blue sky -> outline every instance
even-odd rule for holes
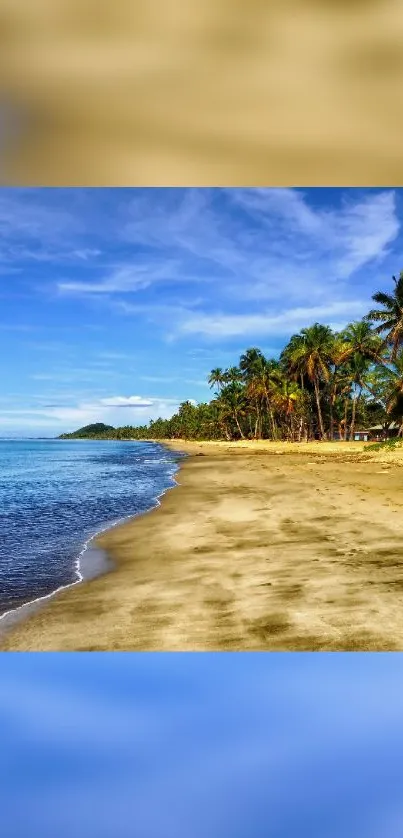
[[[403,726],[402,722],[403,656],[399,654],[222,654],[11,654],[3,654],[0,696],[0,772],[2,833],[9,838],[37,835],[50,838],[251,838],[401,838],[403,826],[402,779]]]
[[[390,287],[391,276],[403,267],[403,192],[398,189],[190,189],[134,188],[0,189],[1,260],[0,265],[0,348],[1,354],[0,435],[52,435],[97,420],[117,425],[140,424],[158,416],[170,416],[185,398],[203,401],[210,397],[206,379],[212,367],[233,365],[247,346],[257,345],[274,357],[291,334],[317,320],[338,328],[367,312],[373,290]]]

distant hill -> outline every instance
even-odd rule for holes
[[[94,423],[83,427],[71,433],[64,433],[57,438],[61,439],[92,439],[113,438],[115,431],[115,427],[102,423]]]

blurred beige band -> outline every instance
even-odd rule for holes
[[[274,0],[266,2],[231,0],[159,0],[116,0],[112,3],[88,0],[0,0],[0,88],[1,171],[2,183],[50,185],[402,185],[403,3],[399,0]]]

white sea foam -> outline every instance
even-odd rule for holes
[[[100,575],[113,566],[106,552],[97,547],[92,548],[92,542],[103,533],[118,526],[131,519],[148,513],[162,505],[160,499],[171,489],[179,484],[175,477],[179,470],[179,466],[176,466],[175,470],[170,476],[174,484],[169,486],[156,496],[154,505],[141,512],[127,515],[111,523],[109,523],[91,535],[85,542],[74,563],[74,569],[77,577],[73,582],[60,586],[48,594],[38,597],[23,604],[7,611],[0,615],[0,636],[17,623],[39,608],[41,603],[55,596],[62,591],[72,587],[96,575]],[[90,549],[94,549],[98,556],[102,556],[104,567],[101,573],[91,574],[92,573],[83,574],[83,558]]]

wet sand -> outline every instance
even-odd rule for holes
[[[361,444],[292,446],[267,444],[186,443],[176,442],[169,445],[192,454],[182,465],[177,478],[179,485],[165,494],[160,507],[102,535],[96,542],[112,556],[115,566],[111,572],[64,591],[1,639],[1,649],[18,650],[403,650],[402,464],[397,456],[367,454]]]

